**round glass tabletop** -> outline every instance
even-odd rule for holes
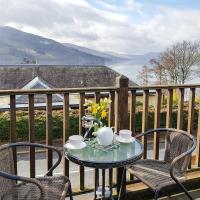
[[[116,143],[118,144],[114,147],[108,150],[96,148],[95,146],[91,144],[91,141],[86,142],[87,146],[85,148],[81,149],[69,149],[65,148],[65,154],[68,159],[73,162],[84,166],[96,168],[108,168],[121,167],[129,164],[141,158],[143,153],[143,145],[137,140],[127,144],[121,143]]]

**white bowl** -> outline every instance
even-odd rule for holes
[[[119,136],[124,139],[130,139],[132,135],[132,131],[125,129],[119,131]]]
[[[69,143],[74,146],[76,146],[81,145],[81,144],[83,141],[84,140],[82,136],[80,135],[72,135],[74,136],[70,136],[69,139]]]

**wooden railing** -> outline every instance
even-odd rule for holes
[[[153,98],[154,128],[161,127],[161,114],[163,111],[162,105],[163,99],[163,95],[167,96],[167,101],[165,110],[166,114],[166,120],[165,127],[172,127],[173,100],[174,90],[178,91],[177,121],[176,128],[183,129],[183,112],[185,108],[184,103],[187,97],[188,107],[187,131],[197,137],[197,150],[195,153],[196,162],[195,167],[200,167],[200,116],[198,119],[198,126],[197,131],[194,131],[195,94],[200,85],[187,85],[165,86],[153,86],[143,87],[139,86],[133,87],[128,86],[129,81],[125,76],[121,76],[116,79],[116,87],[92,88],[55,89],[31,90],[0,90],[0,96],[10,96],[10,142],[17,142],[16,131],[16,95],[28,95],[28,110],[29,118],[28,116],[29,128],[29,142],[35,142],[35,128],[34,112],[35,108],[34,105],[34,96],[40,94],[46,94],[46,144],[51,145],[53,144],[52,130],[52,94],[59,94],[63,95],[63,143],[67,142],[69,135],[69,111],[70,107],[69,100],[69,95],[72,93],[78,93],[80,98],[79,103],[79,134],[84,135],[84,130],[80,121],[85,114],[85,107],[84,109],[85,96],[88,92],[94,94],[96,102],[99,102],[102,92],[108,92],[112,101],[109,112],[109,126],[115,126],[116,131],[123,129],[132,129],[133,135],[137,134],[136,125],[138,120],[136,116],[138,112],[142,112],[142,121],[140,129],[143,132],[148,129],[148,118],[150,103],[150,97]],[[30,176],[35,178],[35,149],[31,148],[29,149],[30,156]],[[155,159],[159,159],[159,146],[160,140],[159,136],[155,133],[153,139],[153,156]],[[80,191],[85,189],[84,167],[80,167]],[[47,166],[48,170],[52,166],[53,158],[52,151],[47,151]],[[64,159],[64,163],[63,170],[65,175],[69,177],[69,164],[68,160]],[[149,142],[145,136],[142,140],[144,147],[144,153],[143,158],[147,158],[147,146]],[[118,168],[116,178],[117,176],[116,182],[120,183],[121,180],[122,170]],[[142,105],[139,111],[137,109],[138,96],[141,96],[142,92]],[[14,153],[15,169],[17,172],[17,154],[15,149]],[[185,96],[185,90],[189,90],[189,95]]]

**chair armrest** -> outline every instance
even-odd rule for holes
[[[168,131],[173,129],[163,128],[158,128],[156,129],[152,129],[144,132],[136,135],[135,138],[139,138],[147,135],[152,134],[155,132],[159,132],[160,130],[160,132],[164,131]]]
[[[173,179],[177,182],[177,178],[175,177],[174,172],[175,165],[178,161],[186,156],[188,156],[195,150],[196,146],[196,139],[192,138],[193,142],[193,143],[192,147],[185,152],[181,154],[172,160],[174,161],[171,162],[170,169],[170,175],[172,178]]]
[[[152,128],[151,130],[141,133],[138,134],[134,136],[137,140],[138,139],[148,134],[150,134],[154,133],[154,130]]]
[[[136,135],[135,138],[139,138],[143,136],[145,136],[149,134],[153,134],[155,132],[162,132],[166,131],[164,132],[169,131],[178,131],[176,129],[170,128],[159,128],[155,129],[152,129],[142,133]],[[179,131],[181,131],[180,129]]]
[[[44,148],[52,150],[56,152],[58,156],[58,160],[55,163],[48,171],[45,175],[45,176],[49,176],[53,171],[60,163],[62,158],[62,155],[60,151],[56,148],[52,146],[35,143],[23,142],[19,142],[17,143],[12,143],[7,145],[8,148],[12,147],[10,148],[21,146],[26,146],[33,147]]]
[[[39,189],[40,191],[40,196],[39,200],[43,200],[44,198],[45,193],[44,189],[42,185],[38,180],[30,178],[23,177],[21,176],[13,175],[0,171],[0,176],[4,178],[17,181],[21,181],[23,182],[35,184]]]

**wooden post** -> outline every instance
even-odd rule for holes
[[[178,109],[177,124],[177,129],[182,129],[183,125],[183,114],[184,100],[184,88],[179,88],[179,94],[178,105]]]
[[[10,95],[10,141],[11,143],[15,143],[16,141],[16,99],[15,95]],[[16,147],[13,148],[13,152],[14,168],[15,173],[17,176],[17,152]]]
[[[155,129],[160,127],[160,120],[161,116],[160,112],[161,106],[161,89],[157,89],[156,92],[156,103],[155,114],[154,127]],[[156,132],[154,132],[154,146],[153,144],[154,152],[154,159],[159,159],[159,134]]]
[[[132,90],[131,92],[130,107],[130,130],[132,131],[132,135],[135,136],[135,131],[136,117],[135,119],[136,111],[136,90]]]
[[[84,136],[84,127],[82,125],[82,118],[85,114],[84,104],[85,102],[85,94],[86,93],[82,92],[80,94],[79,110],[79,134],[83,136]],[[84,190],[84,174],[85,176],[84,171],[84,167],[82,166],[79,167],[80,175],[80,190]]]
[[[188,123],[187,130],[191,135],[193,132],[194,119],[194,115],[195,99],[195,88],[190,88],[190,97],[189,101],[188,114]]]
[[[46,144],[51,146],[53,142],[52,133],[52,94],[47,94],[46,116]],[[47,150],[47,166],[48,170],[52,167],[53,161],[53,154],[52,150]],[[51,173],[50,175],[52,175]]]
[[[63,106],[63,145],[65,144],[69,137],[69,93],[64,93]],[[69,163],[68,159],[65,158],[65,156],[63,156],[64,164],[64,175],[69,177]]]
[[[123,75],[116,78],[116,86],[118,90],[116,93],[115,110],[116,110],[115,123],[116,130],[118,131],[121,129],[129,129],[128,116],[128,86],[129,80]],[[118,168],[117,171],[117,193],[119,194],[121,184],[122,180],[123,182],[124,189],[123,187],[121,198],[122,197],[123,200],[125,196],[125,192],[126,176],[124,176],[124,180],[123,180],[122,179],[123,172],[123,168]]]
[[[149,98],[149,90],[144,90],[143,103],[142,121],[142,132],[145,132],[147,130],[148,120],[148,114]],[[145,136],[142,137],[142,142],[144,146],[144,151],[143,158],[146,159],[147,155],[147,137]]]
[[[199,107],[198,119],[198,123],[197,138],[197,145],[196,150],[197,148],[196,159],[196,164],[199,168],[200,166],[200,109]]]
[[[100,102],[100,96],[101,98],[100,92],[95,92],[95,102],[98,103]]]
[[[28,121],[29,119],[29,141],[30,143],[34,143],[35,141],[35,124],[34,120],[35,122],[34,115],[34,94],[29,94],[29,116]],[[30,152],[30,176],[31,178],[35,178],[35,148],[33,147],[31,147],[29,148]]]
[[[130,129],[132,132],[132,136],[135,136],[135,132],[136,118],[136,90],[131,90],[130,103],[130,122],[129,127],[130,125]],[[131,173],[130,176],[130,180],[134,180],[134,177]]]
[[[112,91],[110,93],[110,100],[112,101],[110,105],[109,112],[109,127],[110,127],[114,126],[115,120],[115,108],[114,110],[115,104],[115,93],[116,92]]]
[[[167,103],[167,107],[166,122],[166,128],[170,128],[172,125],[172,116],[173,102],[173,89],[168,89]]]
[[[189,101],[188,114],[188,122],[187,131],[191,134],[193,134],[193,129],[194,125],[193,127],[194,121],[194,116],[195,100],[195,88],[190,88],[190,97]],[[191,169],[191,164],[192,164],[190,161],[188,168]]]

